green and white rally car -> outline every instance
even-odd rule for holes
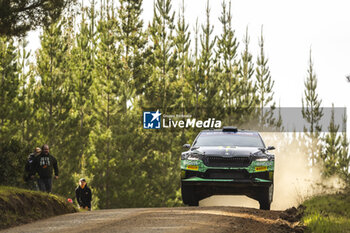
[[[181,181],[182,197],[184,204],[192,206],[198,206],[200,200],[213,195],[245,195],[258,201],[260,205],[260,209],[269,210],[273,197],[274,157],[275,156],[267,151],[275,149],[273,146],[266,147],[259,133],[253,131],[239,130],[235,127],[223,127],[223,129],[215,130],[204,130],[199,133],[192,145],[186,143],[184,146],[188,151],[182,153],[181,158]]]

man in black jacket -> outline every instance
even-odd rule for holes
[[[49,146],[47,145],[43,145],[41,154],[36,157],[34,161],[34,170],[33,177],[37,172],[39,175],[38,184],[40,192],[41,191],[50,193],[52,189],[52,178],[53,168],[55,175],[55,179],[58,179],[58,167],[56,158],[49,153]]]
[[[91,190],[87,185],[86,180],[83,178],[82,177],[79,181],[79,185],[76,189],[75,191],[76,195],[76,198],[80,208],[86,209],[87,210],[91,210],[91,201],[92,197]]]
[[[27,161],[25,165],[25,170],[24,179],[26,183],[27,188],[34,190],[38,190],[38,186],[34,179],[31,177],[34,170],[34,162],[36,157],[41,153],[41,149],[38,147],[37,146],[34,150],[34,152],[29,155]]]

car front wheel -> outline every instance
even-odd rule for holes
[[[270,210],[270,206],[273,199],[273,184],[268,187],[264,187],[261,191],[259,200],[260,208],[260,209],[265,210]]]
[[[191,206],[197,206],[199,205],[199,201],[195,194],[195,187],[193,186],[183,185],[183,184],[181,185],[182,199],[184,204]]]

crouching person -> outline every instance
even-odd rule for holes
[[[79,181],[79,185],[76,189],[75,191],[76,195],[76,198],[80,208],[82,209],[91,210],[91,201],[92,197],[91,190],[87,185],[86,180],[83,178],[82,177]]]

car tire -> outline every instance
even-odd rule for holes
[[[195,194],[195,188],[194,186],[182,185],[181,184],[182,199],[184,204],[191,206],[197,206],[199,205],[199,201]]]
[[[273,184],[268,187],[266,187],[262,188],[260,195],[259,202],[261,211],[262,210],[270,210],[270,208],[273,198]]]

